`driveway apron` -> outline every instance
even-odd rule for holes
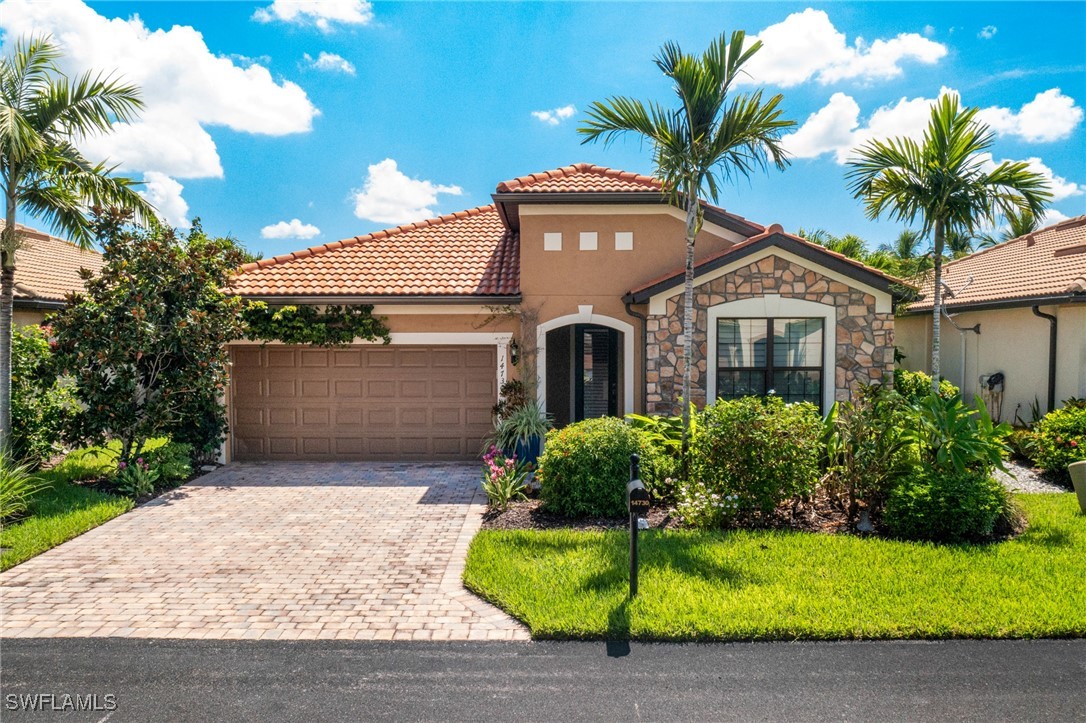
[[[290,639],[503,640],[528,639],[526,628],[465,590],[460,580],[468,544],[479,526],[485,505],[475,465],[396,463],[245,463],[221,468],[0,575],[0,634],[6,637],[92,637],[99,636],[224,639]]]

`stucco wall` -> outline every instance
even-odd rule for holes
[[[941,368],[942,376],[961,388],[966,399],[970,399],[981,390],[979,376],[1001,371],[1006,377],[1001,415],[1003,421],[1014,422],[1016,409],[1022,422],[1031,422],[1030,406],[1036,398],[1043,406],[1047,404],[1049,321],[1034,315],[1029,307],[959,313],[954,315],[954,321],[963,328],[981,324],[980,335],[969,332],[965,334],[965,366],[963,375],[961,335],[945,318],[941,326]],[[1086,397],[1086,305],[1041,306],[1041,312],[1056,315],[1058,320],[1056,404],[1070,397]],[[900,318],[897,322],[897,342],[907,356],[903,364],[905,368],[930,372],[931,316],[926,314]]]
[[[771,294],[832,307],[836,325],[834,356],[835,368],[826,370],[824,383],[834,384],[834,399],[848,399],[862,384],[889,383],[893,367],[894,320],[892,313],[880,311],[875,296],[824,275],[815,269],[775,255],[769,255],[695,287],[694,368],[692,372],[692,401],[699,406],[706,404],[708,389],[707,351],[709,310],[718,304]],[[667,299],[665,313],[650,316],[649,322],[647,407],[650,413],[678,414],[683,370],[682,293]]]
[[[39,325],[43,322],[46,315],[52,312],[42,310],[24,309],[15,309],[13,312],[13,323],[16,327],[28,325]]]

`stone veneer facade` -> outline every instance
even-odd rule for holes
[[[836,370],[832,375],[827,369],[826,379],[835,379],[836,399],[847,400],[863,385],[878,383],[892,384],[893,358],[893,313],[877,313],[875,297],[781,257],[771,255],[695,288],[694,368],[692,375],[692,400],[699,408],[707,402],[707,325],[709,308],[725,302],[771,294],[836,306]],[[648,413],[674,415],[681,413],[680,400],[682,385],[682,297],[681,293],[666,301],[666,315],[649,315],[647,322],[648,335],[646,376]]]

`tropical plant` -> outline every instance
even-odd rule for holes
[[[682,452],[683,418],[679,416],[661,416],[657,415],[649,416],[631,413],[626,415],[627,422],[634,428],[642,432],[648,440],[663,452],[676,457],[681,457]],[[690,431],[692,435],[696,433],[698,424],[697,420],[696,407],[691,403],[690,416]]]
[[[553,426],[550,417],[544,413],[539,402],[534,399],[529,399],[498,421],[493,434],[493,442],[498,448],[507,452],[513,452],[520,445],[528,444],[533,438],[542,439]]]
[[[1012,431],[1011,425],[1005,423],[995,424],[988,413],[987,408],[979,396],[975,397],[975,408],[968,408],[957,395],[948,399],[938,395],[927,395],[912,407],[913,412],[902,433],[905,440],[913,444],[924,466],[937,471],[962,473],[979,470],[988,475],[992,467],[1004,469],[1003,459],[1011,452],[1004,440]]]
[[[11,457],[36,468],[61,451],[60,441],[64,424],[75,408],[71,385],[58,379],[52,368],[50,347],[46,331],[38,325],[28,325],[16,329],[12,339],[12,409],[14,422],[10,444]]]
[[[932,391],[937,393],[940,374],[940,322],[943,311],[942,260],[947,234],[953,232],[973,234],[981,222],[993,223],[997,216],[1026,211],[1040,216],[1051,197],[1047,181],[1024,162],[1004,162],[989,171],[985,169],[986,153],[993,143],[994,133],[976,118],[977,108],[960,108],[957,96],[948,93],[933,104],[928,125],[921,142],[905,137],[869,141],[858,150],[847,175],[850,191],[865,203],[867,216],[873,219],[886,215],[897,221],[921,224],[921,235],[933,235],[933,284]]]
[[[482,486],[490,505],[500,511],[504,511],[512,500],[527,499],[526,491],[528,470],[518,463],[515,455],[506,457],[496,446],[491,445],[483,459],[484,465]]]
[[[0,454],[0,522],[7,521],[18,517],[25,513],[34,494],[42,488],[43,484],[31,471],[29,465],[17,463],[6,454]]]
[[[809,403],[786,404],[778,395],[717,401],[703,410],[696,435],[692,438],[690,452],[690,475],[684,486],[696,488],[694,495],[716,496],[722,501],[732,496],[733,505],[720,511],[718,522],[730,522],[735,519],[765,517],[784,501],[811,493],[818,478],[822,419],[816,406]],[[690,492],[680,492],[681,496],[691,498]]]
[[[895,392],[875,387],[862,389],[854,401],[835,403],[823,422],[823,443],[826,454],[826,473],[822,480],[826,488],[844,497],[849,518],[853,520],[862,508],[873,515],[878,514],[887,496],[899,479],[911,470],[915,461],[908,442],[901,433],[908,416],[903,398]]]
[[[114,487],[124,495],[136,499],[149,495],[154,491],[155,484],[160,478],[160,472],[149,465],[143,458],[139,457],[130,463],[123,461],[118,462],[118,471],[113,480]]]
[[[14,277],[17,251],[29,242],[19,233],[15,216],[20,209],[46,222],[55,232],[68,236],[80,247],[89,247],[93,240],[92,227],[85,210],[94,206],[112,206],[133,210],[137,219],[148,217],[153,209],[134,189],[134,181],[111,173],[115,169],[88,161],[74,144],[83,138],[110,131],[117,122],[131,121],[142,106],[137,88],[112,76],[90,71],[70,80],[56,65],[61,52],[47,36],[15,40],[11,56],[0,59],[0,175],[5,203],[5,223],[0,239],[0,449],[9,446],[11,431],[11,366]]]
[[[57,371],[75,378],[79,409],[65,431],[70,442],[100,444],[114,438],[120,445],[119,459],[129,464],[148,438],[168,435],[199,448],[218,446],[226,429],[225,412],[220,401],[225,389],[229,359],[225,344],[243,334],[239,298],[226,296],[222,290],[238,263],[236,247],[205,235],[197,222],[185,237],[157,224],[148,232],[128,227],[126,213],[111,210],[96,217],[96,231],[104,243],[104,265],[98,277],[85,273],[86,293],[73,295],[68,306],[52,317]],[[198,411],[203,439],[183,438],[192,432],[192,420]]]
[[[658,69],[670,80],[679,102],[675,109],[622,96],[590,104],[586,119],[578,129],[585,143],[602,139],[606,144],[631,132],[652,144],[654,175],[659,179],[670,203],[686,213],[685,235],[686,247],[683,342],[682,410],[685,448],[689,436],[694,318],[694,244],[703,222],[702,197],[717,201],[722,183],[738,178],[749,178],[755,171],[772,165],[783,171],[789,161],[781,144],[781,133],[796,123],[782,117],[780,94],[764,99],[761,91],[733,95],[732,84],[745,73],[744,66],[762,46],[761,40],[748,45],[744,31],[735,31],[729,40],[722,34],[699,56],[685,53],[673,41],[664,45],[655,60]]]

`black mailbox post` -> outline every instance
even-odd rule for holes
[[[647,520],[650,505],[648,492],[640,478],[639,456],[635,454],[631,456],[630,473],[630,480],[626,487],[629,518],[630,552],[630,575],[629,580],[630,590],[629,595],[631,599],[636,596],[638,589],[638,533],[640,525],[640,520]]]

